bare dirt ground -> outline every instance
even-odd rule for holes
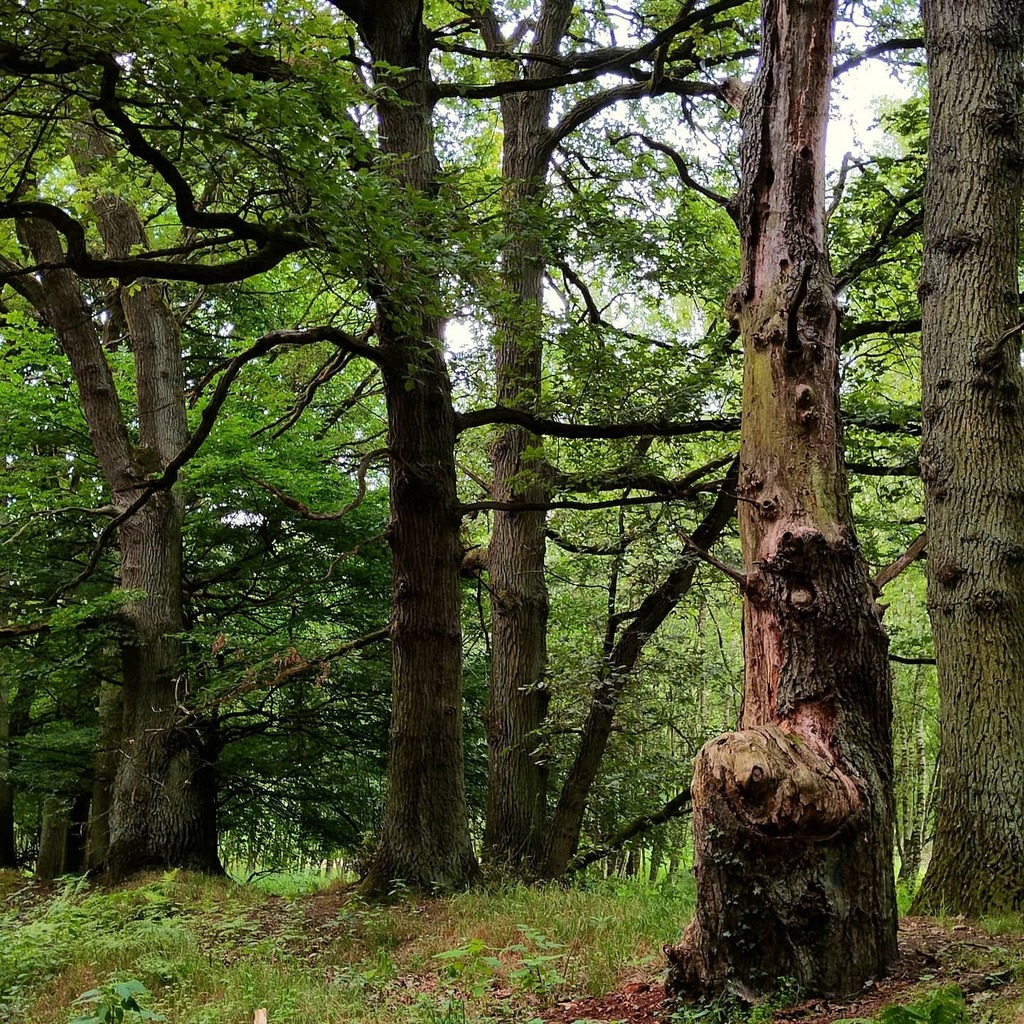
[[[849,1018],[873,1018],[888,1005],[913,1003],[937,986],[956,984],[965,992],[971,1019],[1024,1024],[1024,972],[1020,966],[1024,957],[1024,935],[991,935],[979,928],[957,920],[940,922],[929,918],[903,918],[899,933],[900,957],[889,976],[870,983],[855,998],[836,1003],[813,998],[774,1013],[774,1021],[798,1024],[827,1024]],[[625,1024],[653,1024],[670,1021],[672,1010],[664,1004],[664,990],[659,981],[636,980],[603,997],[564,1001],[542,1013],[545,1024],[572,1024],[577,1021],[618,1022]]]

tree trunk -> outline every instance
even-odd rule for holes
[[[70,823],[68,804],[62,797],[48,796],[43,802],[40,827],[39,848],[35,872],[36,877],[42,880],[53,880],[63,874]]]
[[[545,577],[546,512],[496,512],[487,560],[492,626],[491,678],[485,717],[489,756],[484,857],[492,866],[518,877],[535,877],[540,867],[546,826],[548,775],[540,734],[550,700],[545,684],[548,595]],[[540,394],[543,350],[542,316],[544,256],[539,224],[550,151],[547,142],[553,90],[546,89],[502,97],[504,199],[507,239],[502,254],[501,277],[504,293],[495,347],[496,404],[535,412]],[[541,439],[514,425],[501,431],[491,450],[494,500],[541,502],[546,498]],[[531,55],[555,57],[569,24],[572,0],[545,0],[536,29]],[[482,26],[488,47],[507,48],[493,14]],[[549,75],[549,66],[540,60],[523,64],[525,79]]]
[[[940,776],[934,852],[913,909],[917,912],[989,913],[1024,909],[1024,601],[1024,411],[1018,269],[1022,179],[1021,62],[1024,57],[1024,4],[1019,0],[983,0],[969,5],[949,0],[923,0],[929,74],[930,128],[925,196],[924,257],[919,292],[922,305],[923,433],[921,463],[928,531],[928,604],[934,637],[940,696]]]
[[[106,860],[110,841],[110,826],[109,819],[113,787],[119,761],[123,720],[122,686],[105,682],[100,685],[98,714],[99,726],[99,736],[97,749],[94,755],[94,775],[90,811],[87,865],[90,871],[101,869]]]
[[[885,972],[896,953],[896,905],[892,866],[893,813],[890,684],[886,638],[852,526],[838,422],[838,369],[835,302],[824,237],[824,143],[835,9],[831,0],[768,0],[763,4],[761,62],[742,109],[742,175],[736,210],[743,251],[743,278],[728,303],[743,337],[745,354],[739,514],[746,575],[743,610],[745,662],[744,700],[739,730],[708,742],[697,757],[693,785],[697,911],[680,947],[670,952],[670,994],[733,995],[748,999],[773,991],[781,978],[793,978],[805,994],[848,995]]]
[[[183,498],[176,488],[158,492],[119,528],[120,586],[134,595],[121,610],[127,629],[121,652],[124,702],[123,738],[110,813],[110,843],[105,868],[113,881],[149,865],[217,872],[215,775],[206,758],[202,722],[181,723],[189,691],[182,670],[183,593],[182,588],[182,534]],[[123,511],[137,498],[139,486],[153,474],[159,474],[184,445],[188,436],[178,328],[158,283],[144,278],[120,290],[119,299],[135,362],[139,444],[132,444],[96,326],[73,271],[59,268],[63,258],[59,238],[49,223],[27,222],[24,231],[38,261],[58,267],[43,273],[43,316],[58,335],[74,372],[93,445],[116,511]],[[105,197],[96,202],[97,219],[109,256],[123,257],[145,238],[136,210],[114,197]]]
[[[469,835],[463,766],[460,615],[461,517],[456,491],[455,422],[450,383],[443,355],[440,281],[418,271],[408,276],[432,291],[410,295],[404,274],[382,271],[369,285],[377,306],[383,384],[387,406],[391,518],[388,531],[393,573],[391,638],[393,649],[392,703],[386,801],[379,843],[363,886],[365,892],[385,893],[395,880],[422,889],[453,889],[473,881],[478,870]],[[433,144],[431,91],[428,67],[429,39],[417,0],[338,4],[352,16],[375,61],[380,148],[394,157],[398,188],[410,191],[419,203],[436,190],[436,161]],[[427,233],[440,229],[428,223],[422,226]],[[412,213],[421,223],[430,215]]]
[[[922,702],[922,686],[923,668],[919,667],[915,673],[910,705],[913,711],[907,722],[903,742],[903,763],[897,766],[896,776],[900,781],[900,820],[898,832],[900,865],[897,881],[912,887],[916,885],[920,871],[928,809],[928,795],[925,741],[925,714]]]
[[[563,876],[577,848],[590,791],[597,776],[609,739],[620,699],[646,643],[690,589],[699,563],[695,555],[688,553],[681,559],[658,588],[646,598],[617,641],[610,643],[604,668],[595,688],[574,760],[562,785],[546,840],[543,873],[546,878],[557,879]],[[734,478],[735,466],[710,511],[692,534],[694,544],[705,550],[712,546],[731,519],[736,508],[730,481]]]
[[[0,869],[12,869],[17,867],[17,857],[14,824],[14,788],[10,781],[10,754],[9,750],[10,734],[9,682],[0,675]]]

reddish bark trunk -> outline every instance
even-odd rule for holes
[[[887,642],[865,564],[857,547],[847,493],[838,420],[836,314],[824,237],[824,145],[834,12],[830,0],[765,0],[760,68],[743,104],[742,183],[737,204],[745,270],[729,306],[745,340],[744,401],[739,491],[741,535],[747,578],[744,596],[745,689],[740,728],[705,745],[696,762],[693,788],[697,913],[680,947],[670,953],[669,991],[675,994],[760,996],[790,977],[807,993],[848,994],[884,972],[895,954],[896,907],[892,868],[891,716]]]

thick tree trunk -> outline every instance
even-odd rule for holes
[[[824,240],[824,147],[834,12],[831,0],[765,0],[761,63],[742,110],[742,178],[736,213],[743,247],[744,275],[729,304],[744,339],[745,361],[739,497],[741,534],[747,578],[744,595],[745,689],[739,730],[708,742],[697,757],[693,786],[697,911],[680,947],[670,952],[670,993],[755,997],[774,990],[782,977],[793,978],[805,993],[848,994],[884,973],[896,952],[896,907],[892,865],[892,768],[890,688],[886,638],[853,530],[839,436],[835,305]]]
[[[925,199],[924,259],[919,290],[922,306],[923,435],[921,461],[928,529],[928,602],[935,644],[941,709],[940,777],[934,852],[915,904],[915,912],[984,913],[1024,909],[1024,602],[1024,411],[1018,269],[1022,179],[1021,62],[1024,57],[1024,4],[1019,0],[983,0],[969,5],[951,0],[923,0],[929,74],[930,128]]]
[[[216,847],[216,777],[206,758],[202,722],[181,722],[189,691],[182,670],[181,634],[184,628],[182,580],[182,497],[178,488],[157,493],[119,528],[120,587],[136,595],[122,608],[127,633],[121,650],[124,716],[121,748],[110,813],[110,843],[105,868],[114,881],[147,866],[178,867],[215,872],[220,870]],[[119,299],[135,362],[139,443],[132,445],[98,332],[75,275],[65,268],[43,273],[44,316],[59,337],[75,376],[94,448],[117,511],[125,510],[137,497],[140,484],[161,471],[182,448],[188,437],[178,328],[158,283],[142,279],[121,290]],[[145,238],[136,210],[116,198],[106,197],[96,202],[97,219],[109,256],[123,257]],[[28,222],[25,233],[39,262],[59,265],[63,258],[55,229],[41,222]]]
[[[393,649],[392,704],[386,802],[378,847],[363,885],[364,892],[385,893],[395,880],[422,889],[453,889],[473,881],[478,870],[469,835],[464,776],[462,733],[460,568],[463,554],[455,466],[455,423],[449,378],[443,355],[443,319],[434,310],[440,309],[439,280],[425,278],[434,293],[410,295],[403,275],[383,272],[369,284],[377,305],[382,375],[388,412],[391,519],[388,530],[393,575],[391,636]],[[417,0],[388,0],[384,2],[341,4],[354,18],[377,64],[379,144],[386,153],[393,155],[400,185],[419,197],[432,194],[436,187],[436,160],[433,146],[431,89],[427,63],[430,45]],[[423,285],[424,274],[410,275]]]
[[[491,866],[520,877],[534,877],[539,870],[545,835],[548,777],[541,732],[550,698],[545,686],[548,597],[545,575],[545,512],[496,512],[488,554],[492,628],[491,678],[485,717],[489,758],[484,857]],[[501,275],[507,308],[500,314],[495,349],[496,403],[535,412],[540,393],[543,349],[542,317],[543,252],[538,227],[522,229],[541,213],[550,148],[546,143],[553,91],[545,89],[502,98],[504,201],[508,240],[502,254]],[[493,496],[496,500],[539,502],[546,498],[540,438],[518,427],[505,428],[492,446]],[[540,56],[556,56],[569,22],[572,0],[545,0],[530,53]],[[493,16],[483,25],[487,46],[505,48],[503,37]],[[526,62],[523,73],[527,79],[549,74],[546,62]]]

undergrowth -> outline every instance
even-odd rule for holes
[[[512,887],[430,900],[403,898],[389,905],[366,903],[341,884],[310,892],[310,884],[290,877],[281,887],[264,878],[259,887],[171,872],[108,891],[75,880],[49,890],[9,874],[0,876],[0,1020],[32,1024],[166,1021],[170,1024],[238,1024],[264,1006],[272,1024],[344,1020],[381,1024],[459,1024],[532,1020],[538,1008],[564,995],[602,994],[632,975],[657,973],[663,943],[675,940],[693,911],[692,883],[687,877],[674,884],[597,883],[573,889]]]

